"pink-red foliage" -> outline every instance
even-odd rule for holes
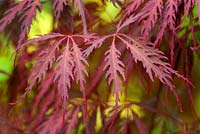
[[[186,83],[187,90],[193,107],[194,105],[192,98],[191,89],[194,87],[192,83],[187,77],[191,78],[191,68],[187,60],[188,66],[184,58],[184,70],[180,69],[182,65],[179,60],[180,56],[187,50],[187,45],[189,35],[188,30],[192,35],[192,41],[193,45],[188,46],[198,49],[195,39],[195,28],[192,11],[196,3],[198,7],[197,13],[200,14],[200,1],[188,0],[130,0],[122,2],[118,0],[108,0],[116,7],[121,8],[121,12],[118,14],[119,20],[115,18],[115,22],[104,24],[97,12],[99,7],[95,2],[91,4],[85,4],[83,0],[52,0],[55,23],[52,32],[32,39],[27,39],[27,35],[30,30],[32,22],[36,15],[42,11],[42,2],[39,0],[23,0],[10,6],[0,20],[0,32],[6,31],[10,31],[10,25],[16,25],[21,27],[13,30],[18,31],[19,35],[16,47],[17,56],[16,59],[17,65],[23,72],[20,77],[20,81],[23,81],[20,88],[26,89],[22,98],[24,99],[31,90],[34,93],[32,110],[30,116],[31,118],[27,128],[36,133],[47,134],[65,133],[69,134],[78,129],[82,124],[84,127],[83,132],[88,134],[96,131],[95,125],[97,125],[97,115],[100,114],[102,127],[98,131],[104,133],[117,133],[115,132],[129,133],[134,132],[131,128],[134,123],[139,134],[148,134],[153,128],[149,130],[135,109],[131,109],[133,105],[145,110],[153,113],[152,118],[154,123],[155,113],[167,117],[176,123],[185,124],[178,119],[174,119],[167,110],[159,110],[158,103],[163,109],[168,109],[168,91],[172,92],[178,104],[180,111],[184,111],[181,101],[180,94],[176,87],[175,77],[179,78]],[[123,93],[127,93],[130,89],[126,89],[130,80],[130,76],[138,76],[138,71],[144,88],[150,80],[159,87],[153,86],[158,93],[151,99],[146,98],[138,102],[126,100],[121,104],[120,98]],[[178,34],[182,28],[182,24],[189,15],[191,28],[187,28],[182,39]],[[115,105],[110,105],[109,100],[110,94],[115,97]],[[120,117],[124,109],[130,109],[130,115],[127,111],[127,117]],[[30,53],[28,49],[32,44],[37,49]],[[105,90],[101,85],[105,77],[107,82]],[[95,57],[96,70],[92,68],[94,65],[90,60]],[[160,98],[164,86],[167,88],[163,92],[165,100]],[[87,29],[89,20],[94,20],[91,22],[91,29]],[[79,12],[72,15],[74,7]],[[103,55],[99,57],[94,55],[99,52]],[[155,104],[151,104],[152,100],[156,100]],[[148,87],[153,93],[153,87]],[[26,67],[25,62],[31,66]],[[104,5],[106,0],[101,0]],[[15,42],[11,35],[11,41]],[[96,13],[88,12],[92,10]],[[40,12],[36,12],[38,8]]]

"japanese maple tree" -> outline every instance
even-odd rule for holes
[[[156,133],[163,133],[170,131],[185,133],[199,133],[198,124],[199,120],[193,98],[193,94],[196,82],[192,73],[193,69],[194,54],[199,55],[199,38],[200,0],[101,0],[97,1],[81,0],[23,0],[19,1],[9,0],[0,0],[0,30],[4,36],[8,38],[15,48],[14,57],[14,69],[13,73],[10,77],[10,82],[14,83],[8,85],[9,94],[8,105],[12,106],[8,111],[17,107],[15,113],[21,115],[14,120],[8,117],[7,126],[10,130],[1,130],[2,133],[37,133],[41,134],[80,133],[92,134],[97,133],[104,133],[114,134],[121,133],[126,134],[137,133],[141,134]],[[42,7],[49,2],[53,11],[48,14],[54,15],[53,26],[51,32],[32,38],[28,36],[30,32],[33,21],[37,20],[36,16],[46,9]],[[119,11],[111,21],[106,22],[100,15],[100,9],[106,8],[109,3]],[[190,111],[193,111],[193,121],[189,122],[180,116],[189,109],[185,105],[185,101],[188,101]],[[170,130],[169,123],[177,127]],[[8,122],[17,122],[18,125],[10,124]],[[23,102],[23,106],[18,106]],[[25,109],[25,111],[20,111],[20,109]]]

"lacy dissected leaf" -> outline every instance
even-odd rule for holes
[[[124,16],[127,17],[128,16],[139,8],[140,5],[144,3],[144,0],[131,0],[131,3],[127,8]]]
[[[35,1],[29,0],[24,0],[20,2],[6,12],[4,17],[0,20],[0,31],[2,31],[6,26],[12,22],[15,17],[20,15],[19,21],[21,24],[20,29],[20,33],[19,40],[18,44],[21,44],[25,37],[27,31],[29,32],[32,21],[32,20],[36,15],[36,10],[38,7],[41,12],[41,5],[40,0],[33,0]],[[28,5],[30,6],[25,6]]]
[[[135,62],[139,61],[142,62],[143,66],[146,70],[147,73],[152,81],[153,81],[153,72],[157,78],[171,90],[176,98],[178,104],[180,109],[181,112],[182,110],[182,105],[178,96],[175,90],[175,87],[172,82],[172,74],[175,74],[174,70],[172,69],[170,64],[166,61],[168,58],[164,56],[163,52],[156,49],[152,47],[146,45],[147,43],[143,41],[139,40],[136,40],[124,34],[122,34],[118,33],[117,36],[126,46],[130,51],[132,55],[132,56],[135,60]]]
[[[59,46],[65,38],[63,38],[57,42],[54,43],[56,44],[51,45],[45,50],[40,53],[39,58],[33,67],[30,75],[28,79],[29,83],[31,83],[30,86],[31,89],[32,87],[37,81],[37,79],[39,83],[40,81],[45,75],[47,70],[52,67],[52,65],[55,60],[55,56],[56,48],[57,50]]]
[[[187,16],[188,15],[190,10],[193,8],[194,4],[194,0],[183,0],[184,2],[184,6],[185,16]]]
[[[163,1],[161,0],[149,0],[146,4],[144,8],[140,11],[145,13],[146,14],[139,19],[141,20],[145,20],[144,27],[143,25],[142,32],[142,36],[147,37],[148,37],[150,31],[154,26],[160,14],[161,17],[162,13],[163,5]]]
[[[56,67],[56,73],[54,79],[54,81],[58,79],[58,88],[60,92],[60,97],[61,95],[64,100],[67,98],[68,98],[68,93],[71,86],[71,79],[73,79],[73,69],[74,65],[72,55],[72,53],[69,48],[69,38],[67,41],[67,45],[66,45],[64,50],[61,56],[59,56],[58,60],[57,58],[58,63]]]
[[[71,80],[76,80],[77,84],[80,84],[80,89],[83,93],[85,97],[84,86],[85,80],[84,75],[88,75],[85,64],[86,65],[88,65],[87,61],[83,55],[83,53],[74,40],[82,38],[80,39],[84,40],[84,42],[88,41],[92,38],[93,39],[94,38],[93,34],[82,35],[76,34],[78,35],[65,35],[57,33],[51,33],[53,34],[48,34],[40,37],[38,38],[32,39],[23,44],[19,47],[18,46],[18,50],[22,48],[27,46],[29,44],[36,42],[50,40],[54,40],[55,44],[50,43],[49,47],[46,50],[42,51],[36,63],[33,67],[31,71],[31,73],[28,80],[29,82],[29,87],[27,88],[27,92],[23,95],[26,95],[28,91],[30,91],[35,84],[45,77],[46,73],[47,70],[51,68],[53,63],[57,60],[58,63],[56,67],[54,78],[54,82],[57,81],[58,83],[58,87],[60,95],[64,98],[64,102],[68,97],[68,93],[71,86]],[[62,53],[59,57],[55,57],[56,51],[62,51],[58,49],[61,45],[59,44],[67,40],[67,43]]]
[[[121,55],[120,51],[117,50],[115,46],[115,37],[113,37],[112,45],[111,45],[109,49],[105,54],[106,55],[105,59],[106,63],[104,69],[104,70],[108,70],[106,72],[106,78],[108,79],[108,83],[111,85],[112,81],[113,83],[114,89],[113,94],[114,94],[116,98],[115,102],[116,100],[116,105],[118,104],[119,98],[119,92],[123,93],[122,92],[122,86],[121,88],[122,82],[120,78],[119,73],[122,77],[124,81],[125,79],[124,70],[124,66],[123,62],[119,59]]]
[[[26,0],[23,1],[17,4],[11,8],[7,10],[4,16],[0,21],[0,31],[3,31],[6,26],[11,23],[16,16],[21,13],[25,5],[27,5],[28,1]]]
[[[178,1],[171,0],[167,0],[165,9],[166,11],[165,10],[166,16],[165,14],[164,18],[165,16],[164,23],[167,23],[169,25],[170,29],[173,29],[171,30],[175,31],[175,24],[176,18],[176,14],[178,10]]]
[[[84,83],[86,82],[84,77],[84,73],[86,75],[88,75],[87,70],[85,65],[89,65],[88,64],[85,58],[84,57],[82,52],[74,40],[71,37],[72,45],[72,54],[74,62],[74,74],[76,81],[76,82],[80,84],[80,89],[83,93],[84,95],[85,93],[84,88],[85,90]]]
[[[164,17],[163,22],[159,31],[157,35],[157,37],[155,43],[154,42],[155,46],[156,46],[162,38],[164,33],[167,26],[169,27],[171,31],[175,32],[175,28],[176,14],[178,10],[178,1],[171,0],[167,0],[166,5],[164,12],[165,13]]]
[[[110,85],[112,81],[113,82],[114,88],[114,92],[116,95],[116,104],[119,100],[118,95],[118,91],[121,91],[121,84],[120,86],[121,81],[119,77],[119,74],[125,79],[123,68],[123,64],[120,60],[119,61],[120,53],[115,47],[114,43],[113,43],[115,40],[115,36],[121,40],[126,46],[128,50],[130,50],[131,53],[136,63],[138,61],[142,62],[144,68],[145,68],[147,73],[152,81],[153,81],[153,74],[164,84],[169,87],[171,91],[173,91],[174,94],[181,108],[181,104],[179,99],[175,91],[174,86],[172,83],[172,74],[175,74],[174,70],[172,69],[170,65],[167,61],[167,57],[164,56],[163,52],[160,51],[152,47],[148,46],[146,42],[140,40],[136,40],[124,34],[120,33],[115,33],[117,34],[109,35],[108,36],[93,42],[98,42],[92,45],[94,46],[89,46],[92,47],[88,49],[89,53],[94,49],[99,47],[100,44],[107,38],[109,37],[113,37],[113,41],[111,46],[109,50],[106,53],[106,64],[104,69],[108,69],[106,76],[108,78],[108,82]],[[86,51],[87,53],[87,48]]]
[[[142,21],[144,22],[144,25],[142,25],[142,29],[141,32],[143,37],[148,37],[149,34],[151,29],[154,27],[157,21],[159,16],[162,16],[163,2],[162,0],[149,0],[149,1],[145,3],[144,7],[136,14],[133,12],[139,8],[139,6],[145,2],[144,0],[133,0],[131,5],[126,9],[126,12],[123,17],[125,19],[121,19],[117,26],[117,32],[118,32],[123,28],[134,22],[139,21],[139,22]]]
[[[133,14],[124,20],[123,19],[121,20],[120,21],[117,26],[117,32],[118,32],[123,28],[134,22],[135,22],[140,18],[146,14],[145,12],[138,12],[140,13],[135,14],[137,15]]]
[[[40,0],[33,0],[35,1],[29,0],[29,2],[27,4],[30,6],[26,6],[24,9],[25,14],[24,12],[24,14],[20,16],[19,22],[21,22],[21,26],[20,31],[19,41],[18,44],[22,44],[20,43],[24,40],[26,33],[27,30],[29,33],[32,22],[32,19],[36,17],[36,9],[39,8],[40,12],[42,7],[41,6]]]
[[[136,40],[126,35],[122,34],[118,35],[120,36],[116,36],[125,44],[126,44],[127,49],[129,49],[132,55],[135,60],[135,62],[140,61],[142,62],[144,68],[146,68],[146,72],[147,72],[151,80],[153,80],[153,72],[157,78],[158,77],[160,81],[172,89],[174,88],[174,87],[171,81],[172,80],[172,76],[171,76],[173,71],[171,68],[170,64],[164,61],[165,60],[168,58],[163,55],[163,52],[160,51],[152,47],[147,46],[146,43],[139,40]]]
[[[84,57],[88,57],[93,51],[94,50],[100,47],[101,47],[102,43],[109,37],[111,36],[103,36],[103,37],[95,39],[87,43],[89,44],[93,44],[88,47],[86,47],[88,48],[84,50],[83,53]]]
[[[87,25],[85,11],[85,7],[83,3],[83,0],[72,0],[74,1],[70,0],[73,4],[74,2],[74,6],[78,8],[79,12],[79,14],[81,17],[83,24],[83,33],[86,34],[87,34]]]
[[[55,15],[57,21],[60,17],[61,13],[66,5],[67,5],[67,1],[65,0],[53,0],[54,16]]]
[[[49,65],[51,68],[53,61],[54,63],[55,57],[55,52],[56,48],[48,47],[50,48],[48,48],[40,53],[39,58],[34,66],[31,74],[29,78],[29,83],[31,80],[34,84],[35,82],[36,84],[37,78],[39,82],[43,76],[44,77],[46,73],[47,69],[48,71]]]
[[[15,1],[20,1],[8,10],[0,21],[0,32],[16,18],[19,18],[19,25],[20,38],[17,50],[23,49],[24,56],[19,58],[19,62],[15,69],[18,70],[18,65],[23,63],[35,61],[31,69],[25,67],[26,64],[20,65],[25,68],[18,71],[23,72],[28,75],[28,92],[37,82],[41,82],[36,87],[37,91],[32,94],[30,98],[34,97],[35,103],[33,103],[33,118],[26,121],[29,125],[19,123],[25,133],[34,133],[29,131],[32,125],[36,124],[33,130],[40,134],[57,134],[64,133],[69,134],[82,132],[88,134],[93,133],[97,130],[102,130],[102,133],[118,133],[123,124],[122,133],[133,133],[137,131],[134,128],[138,129],[138,133],[143,134],[150,133],[142,120],[150,114],[140,113],[144,118],[139,118],[140,108],[159,114],[165,118],[169,113],[160,111],[148,104],[131,100],[123,102],[122,107],[118,107],[119,97],[119,92],[122,92],[124,83],[127,85],[130,81],[128,73],[138,71],[128,66],[133,66],[133,62],[140,62],[152,82],[155,76],[173,92],[181,108],[182,107],[180,103],[172,80],[174,75],[185,80],[189,85],[193,85],[190,81],[171,68],[174,64],[169,65],[167,58],[162,51],[155,49],[149,42],[133,37],[138,35],[138,30],[142,32],[143,36],[158,43],[162,39],[165,32],[167,32],[166,37],[162,44],[170,44],[169,48],[165,45],[162,49],[167,51],[171,57],[171,61],[176,61],[172,58],[179,58],[180,53],[187,54],[186,59],[182,58],[180,64],[183,64],[184,73],[188,76],[193,65],[188,65],[193,58],[184,48],[191,41],[184,39],[189,35],[197,31],[196,20],[193,16],[194,2],[198,3],[198,12],[200,15],[200,0],[130,0],[126,1],[118,0],[101,0],[100,3],[96,1],[72,0],[52,0],[54,16],[58,21],[53,26],[53,30],[61,33],[52,33],[40,36],[39,38],[32,39],[21,45],[30,29],[32,21],[35,18],[37,9],[41,10],[41,3],[50,2],[46,0],[9,0],[8,5]],[[102,1],[111,2],[115,5],[121,5],[121,12],[125,11],[124,16],[119,15],[120,20],[117,26],[116,33],[113,34],[118,17],[114,22],[109,24],[100,22],[102,15],[109,17],[104,11],[99,11],[99,9],[110,8],[106,5],[100,5]],[[101,35],[107,33],[108,35],[99,36],[95,38],[87,34],[87,30],[86,13],[91,14],[91,29],[93,28]],[[105,87],[107,83],[112,88],[112,92],[116,99],[116,107],[109,105],[108,98],[111,91],[106,91],[100,94],[97,90]],[[97,64],[96,70],[91,70],[93,73],[87,82],[85,77],[89,74],[86,69],[88,64],[86,58],[91,55],[95,57],[91,57],[91,64]],[[105,59],[103,62],[100,55],[103,51],[94,55],[90,54],[96,49],[101,47],[104,44],[108,49],[105,53]],[[184,30],[181,25],[189,15],[191,25],[196,24]],[[73,3],[75,10],[79,12],[80,17],[72,17],[70,7]],[[83,94],[82,98],[76,90],[69,98],[69,92],[72,87],[79,88]],[[39,49],[29,53],[29,44],[34,43]],[[172,117],[175,122],[182,124],[184,123],[181,119]],[[83,35],[73,34],[74,33],[81,33],[81,28],[79,24],[82,22],[83,26]],[[142,86],[152,88],[147,84],[146,79],[142,82]],[[180,38],[178,31],[183,30],[184,38]],[[191,99],[192,94],[188,85],[188,93]],[[176,51],[175,43],[182,47]],[[13,75],[10,80],[13,84],[12,78],[17,74],[14,69]],[[108,83],[104,82],[103,74],[104,72]],[[148,98],[141,100],[140,94],[138,100],[147,102]],[[132,108],[135,110],[131,116],[129,113]],[[89,12],[85,9],[93,9],[94,13]],[[9,37],[15,45],[15,38]],[[159,83],[158,90],[162,89],[162,84]],[[24,85],[25,87],[27,78],[23,78]],[[139,69],[139,74],[143,75],[143,70]],[[78,86],[72,86],[72,82],[76,82]],[[0,43],[0,47],[3,47],[4,41]],[[194,41],[197,35],[192,34]],[[30,106],[24,111],[30,111]],[[24,118],[29,117],[29,112],[27,117],[26,113]],[[125,76],[125,64],[127,72]],[[87,93],[84,86],[87,85]],[[19,89],[24,88],[19,85]],[[10,98],[13,99],[12,92]],[[68,102],[63,104],[63,100]],[[87,102],[82,102],[86,100],[87,95]],[[106,44],[111,41],[113,43]],[[141,79],[147,77],[139,77]],[[101,101],[106,99],[108,101]]]

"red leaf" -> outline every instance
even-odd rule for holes
[[[115,102],[116,100],[116,106],[118,106],[119,98],[119,92],[123,93],[122,92],[122,86],[121,88],[122,81],[120,80],[119,73],[122,77],[124,81],[125,80],[124,67],[124,66],[123,62],[119,59],[121,55],[120,51],[117,50],[115,46],[115,35],[113,38],[112,44],[109,49],[105,54],[106,55],[105,59],[106,63],[104,69],[104,70],[108,70],[106,72],[106,77],[108,80],[108,82],[111,86],[111,82],[113,82],[114,88],[113,94],[114,94],[116,98]]]
[[[120,21],[117,26],[117,32],[118,32],[123,28],[134,22],[135,22],[140,18],[146,14],[145,12],[141,12],[139,13],[135,14],[137,15],[133,14],[127,18],[126,17],[125,21],[121,20]]]
[[[135,60],[135,62],[140,61],[142,62],[144,68],[146,68],[146,71],[151,79],[152,81],[153,79],[153,74],[154,72],[155,76],[159,78],[161,82],[168,86],[172,89],[174,87],[171,82],[172,78],[171,74],[173,69],[171,68],[169,63],[162,61],[168,59],[162,54],[164,53],[152,47],[147,46],[146,43],[139,40],[136,40],[124,34],[119,34],[121,35],[117,36],[127,47],[127,49],[129,49],[132,55]],[[126,40],[128,39],[129,41]]]
[[[84,57],[82,52],[76,43],[73,38],[71,38],[72,44],[72,52],[73,52],[72,54],[74,62],[74,66],[75,66],[74,70],[74,74],[76,79],[76,83],[79,83],[80,85],[80,89],[83,93],[84,97],[85,96],[85,92],[84,89],[85,91],[84,83],[86,82],[84,77],[84,73],[86,75],[88,75],[85,65],[89,65],[88,64],[85,58]]]
[[[86,34],[87,34],[87,25],[85,11],[85,7],[82,0],[73,0],[73,2],[74,2],[74,6],[78,8],[79,12],[79,14],[81,17],[83,25],[83,33]],[[72,1],[72,0],[69,0],[71,1]]]
[[[43,41],[51,39],[55,39],[59,37],[63,37],[58,40],[55,40],[55,44],[50,44],[50,46],[45,50],[40,53],[39,58],[36,63],[33,67],[30,75],[28,81],[29,81],[29,85],[26,90],[27,90],[24,95],[25,96],[32,88],[36,83],[36,82],[40,82],[41,79],[45,77],[46,73],[46,71],[52,67],[52,65],[56,59],[55,55],[56,51],[59,51],[59,47],[61,43],[67,40],[67,43],[62,54],[58,58],[57,60],[58,64],[57,64],[55,73],[54,82],[58,79],[58,86],[60,95],[64,98],[64,103],[66,98],[68,98],[68,93],[71,86],[71,80],[75,80],[72,78],[75,78],[77,84],[80,84],[80,89],[83,93],[84,97],[86,97],[84,83],[85,85],[86,79],[85,81],[84,75],[88,75],[85,65],[88,65],[87,61],[83,55],[83,53],[78,46],[75,41],[76,38],[83,38],[85,42],[90,40],[94,38],[93,34],[81,35],[64,35],[57,33],[51,33],[53,34],[49,34],[33,39],[30,40],[18,47],[18,50],[23,47],[27,46],[29,44],[36,42]],[[72,44],[68,43],[71,41]]]
[[[145,15],[140,18],[140,22],[141,20],[145,20],[145,23],[142,29],[142,36],[144,37],[148,37],[150,31],[154,26],[160,14],[161,17],[162,15],[163,1],[161,0],[149,0],[147,4],[146,3],[145,7],[140,11],[145,13]]]
[[[30,1],[27,0],[25,0],[21,2],[12,7],[13,8],[8,9],[8,12],[7,10],[4,16],[0,21],[0,31],[3,31],[6,26],[12,22],[14,18],[22,12],[25,5],[28,5],[26,4]]]
[[[36,8],[39,8],[40,12],[41,10],[41,5],[40,0],[33,0],[35,1],[29,0],[26,0],[22,1],[17,4],[6,12],[5,16],[0,20],[0,31],[4,30],[4,29],[7,25],[11,23],[16,16],[21,15],[19,21],[20,23],[21,21],[20,34],[18,43],[20,46],[25,37],[27,31],[29,32],[32,21],[32,17],[33,19],[36,15]],[[27,5],[29,6],[24,6]]]
[[[20,33],[18,45],[19,44],[20,46],[25,37],[27,30],[29,33],[30,29],[32,23],[32,19],[36,17],[36,12],[37,6],[41,12],[41,7],[42,9],[41,5],[40,0],[36,0],[32,1],[33,0],[28,0],[28,3],[26,3],[30,6],[26,6],[24,9],[25,13],[21,16],[19,20],[21,23]]]
[[[132,54],[132,55],[135,60],[135,62],[140,61],[142,62],[143,66],[148,74],[151,80],[153,81],[153,74],[154,72],[155,76],[173,92],[179,105],[180,109],[181,112],[182,110],[182,106],[180,102],[180,100],[175,90],[175,87],[172,82],[172,74],[176,73],[175,72],[171,67],[169,63],[164,61],[165,60],[168,58],[164,56],[163,52],[156,49],[152,47],[147,46],[146,43],[139,40],[136,40],[124,34],[122,34],[118,33],[117,37],[125,44]],[[127,40],[129,41],[126,41]]]
[[[124,17],[126,17],[130,15],[132,13],[137,10],[142,3],[144,3],[144,0],[131,0],[131,4],[127,7]]]
[[[55,53],[57,48],[58,50],[59,45],[67,38],[63,38],[54,44],[50,46],[45,50],[41,52],[39,56],[40,56],[36,63],[33,67],[30,75],[28,79],[30,86],[29,85],[28,89],[32,88],[32,86],[38,81],[39,83],[41,79],[46,75],[46,71],[51,68],[53,63],[55,60]]]
[[[57,22],[60,17],[61,15],[61,12],[63,11],[64,5],[65,7],[67,5],[67,1],[65,0],[53,0],[54,16],[55,15]]]
[[[166,28],[167,28],[167,25],[173,33],[174,31],[175,33],[175,28],[176,14],[178,10],[178,1],[171,0],[167,0],[166,5],[164,12],[165,13],[167,13],[164,16],[164,18],[160,29],[157,35],[157,37],[154,44],[154,47],[156,47],[162,38]]]
[[[66,97],[68,100],[68,93],[71,86],[71,81],[69,80],[73,79],[73,75],[72,71],[74,66],[72,55],[72,53],[69,48],[69,39],[67,39],[67,43],[63,52],[61,56],[57,59],[58,63],[56,67],[56,73],[54,79],[54,81],[58,79],[58,87],[60,95],[65,101]]]
[[[102,43],[109,37],[111,36],[102,36],[104,37],[94,39],[93,41],[88,42],[88,44],[93,44],[91,45],[86,49],[83,51],[83,53],[84,57],[88,57],[92,52],[93,50],[98,48],[101,47]]]
[[[170,29],[174,31],[175,31],[175,24],[176,18],[176,14],[178,10],[178,2],[173,0],[168,0],[166,3],[166,12],[165,10],[166,14],[164,18],[164,23],[167,23]]]

